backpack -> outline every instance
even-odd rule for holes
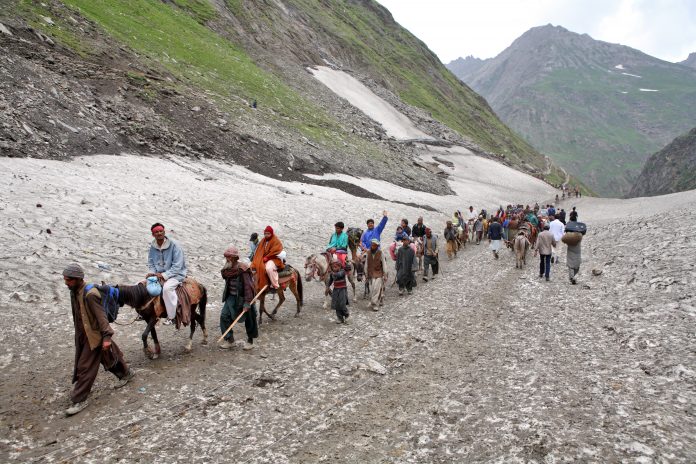
[[[85,295],[93,288],[97,289],[101,295],[102,298],[101,303],[107,317],[108,322],[111,323],[116,320],[121,305],[119,305],[119,289],[105,284],[101,285],[91,284],[87,284],[85,288]]]

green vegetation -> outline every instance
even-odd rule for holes
[[[211,91],[220,98],[220,104],[228,110],[239,113],[245,105],[244,101],[258,100],[269,118],[299,131],[309,138],[334,147],[348,137],[338,123],[332,119],[323,111],[310,103],[276,77],[258,67],[244,51],[199,22],[202,18],[210,17],[212,6],[205,0],[177,0],[175,4],[185,6],[184,9],[157,1],[143,0],[65,0],[66,4],[76,9],[79,13],[98,24],[114,37],[191,85]]]
[[[642,76],[638,78],[600,68],[566,69],[555,70],[536,83],[528,97],[515,101],[515,110],[520,114],[535,114],[542,110],[550,120],[543,125],[530,121],[509,121],[541,151],[579,177],[588,180],[601,194],[614,195],[627,191],[648,156],[666,144],[670,133],[686,130],[696,116],[693,106],[696,102],[695,79],[693,73],[676,73],[671,70],[646,67],[631,69],[630,73]],[[660,90],[658,92],[643,92],[640,88]],[[650,130],[646,130],[645,119],[650,120]]]
[[[217,16],[217,13],[213,6],[206,0],[173,0],[176,5],[190,12],[199,23],[203,24]]]
[[[87,56],[91,51],[88,45],[75,32],[66,18],[54,16],[43,3],[31,0],[19,0],[16,4],[16,8],[19,15],[23,17],[31,26],[47,35],[57,42],[71,49],[81,56]],[[50,17],[54,24],[51,25],[46,22],[45,17]]]

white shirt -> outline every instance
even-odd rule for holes
[[[565,227],[563,223],[558,219],[555,219],[555,220],[551,222],[549,226],[550,227],[550,231],[554,236],[555,241],[560,241],[564,233]]]
[[[478,213],[475,212],[477,211],[468,211],[467,216],[469,221],[470,220],[474,220],[478,218]]]

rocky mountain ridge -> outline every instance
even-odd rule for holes
[[[483,95],[504,121],[521,134],[538,149],[603,195],[620,196],[628,194],[635,179],[648,156],[688,129],[696,118],[696,72],[679,64],[665,62],[629,47],[595,40],[586,34],[577,34],[561,27],[547,25],[529,30],[495,58],[485,61],[476,71],[460,77],[475,90]]]
[[[651,156],[647,161],[641,173],[638,177],[631,191],[631,196],[654,196],[696,189],[696,127],[687,133],[678,137],[665,147]]]

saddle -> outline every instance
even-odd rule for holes
[[[175,290],[177,295],[176,321],[176,328],[179,329],[182,325],[185,327],[189,325],[191,318],[191,309],[192,305],[199,303],[203,295],[202,294],[199,283],[193,277],[186,277],[183,283],[177,286]],[[161,296],[155,297],[154,308],[156,317],[160,318],[166,314],[166,309]]]

